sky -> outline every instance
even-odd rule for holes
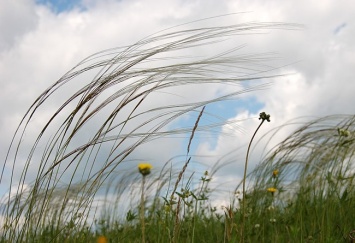
[[[94,53],[110,48],[130,45],[153,33],[178,25],[213,16],[228,15],[211,21],[215,25],[240,24],[250,22],[277,22],[301,24],[303,28],[295,30],[269,30],[261,35],[248,35],[242,36],[227,45],[246,45],[242,53],[276,53],[279,58],[272,66],[277,67],[271,74],[288,74],[282,77],[266,79],[271,85],[261,91],[244,94],[240,100],[216,104],[206,107],[206,122],[214,116],[222,117],[225,121],[240,120],[235,126],[226,124],[211,132],[207,132],[197,137],[193,144],[194,162],[189,165],[189,170],[209,170],[219,158],[223,157],[225,163],[232,163],[217,171],[215,182],[235,184],[241,178],[244,164],[245,148],[259,122],[258,115],[262,110],[271,115],[271,122],[264,124],[256,139],[283,124],[304,118],[304,120],[334,114],[355,114],[353,105],[355,85],[353,72],[355,65],[355,2],[350,0],[333,1],[329,0],[318,1],[312,0],[289,1],[263,0],[147,0],[143,1],[135,0],[37,0],[0,0],[0,100],[0,131],[2,135],[0,142],[1,155],[4,160],[13,135],[21,119],[32,102],[47,88],[81,60]],[[143,147],[135,153],[134,164],[140,159],[148,160],[158,169],[173,155],[183,154],[186,147],[186,139],[167,141],[155,141]],[[266,150],[279,142],[295,128],[290,126],[282,129],[269,145],[261,143],[253,152],[251,168],[257,164],[266,145]],[[196,94],[207,99],[217,97],[216,87],[209,86],[201,92],[198,87],[180,90],[176,92],[193,98]],[[4,193],[9,187],[9,175],[12,164],[8,161],[5,176],[0,186],[0,192]],[[50,104],[31,125],[41,127],[51,110]],[[174,126],[178,127],[194,121],[195,116],[178,119]],[[148,105],[158,104],[163,98],[155,95]],[[14,176],[14,184],[19,179],[21,162]],[[34,176],[38,167],[32,165],[29,170]],[[221,52],[225,50],[219,45],[212,51]],[[27,137],[34,136],[35,131],[27,131]],[[199,25],[212,24],[201,21]],[[31,139],[23,146],[30,146]]]

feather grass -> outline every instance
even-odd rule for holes
[[[236,91],[232,91],[219,97],[182,101],[175,100],[170,104],[159,103],[152,107],[148,105],[152,96],[174,93],[179,88],[208,85],[234,85],[253,80],[262,80],[277,76],[268,73],[276,68],[262,63],[272,57],[267,54],[235,55],[241,46],[205,57],[195,58],[186,55],[189,51],[202,47],[211,47],[226,40],[240,35],[253,34],[272,29],[298,29],[299,25],[280,23],[256,23],[250,23],[196,28],[157,33],[126,47],[109,49],[90,56],[79,63],[43,92],[33,103],[23,117],[13,137],[2,168],[0,183],[4,183],[5,176],[10,181],[8,196],[1,211],[5,221],[2,238],[15,242],[20,242],[39,236],[42,230],[50,225],[54,228],[53,241],[66,230],[70,233],[82,230],[92,210],[97,193],[116,172],[119,165],[128,160],[137,148],[156,139],[183,133],[191,133],[187,150],[189,154],[191,141],[197,129],[208,129],[209,126],[196,127],[206,105],[230,99],[235,99],[243,93],[265,88],[265,84],[260,84]],[[170,128],[175,121],[185,115],[196,111],[203,107],[194,128]],[[44,112],[50,116],[31,141],[27,141],[26,133],[34,128],[31,123]],[[53,101],[57,107],[48,112],[44,109]],[[128,184],[123,178],[120,184]],[[88,78],[89,74],[94,74],[94,78]],[[62,207],[52,206],[60,203]],[[18,167],[23,168],[19,174]]]

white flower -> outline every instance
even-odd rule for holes
[[[274,206],[270,205],[272,206],[270,206],[267,208],[269,211],[273,211],[275,209]]]

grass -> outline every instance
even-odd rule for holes
[[[108,202],[100,217],[96,218],[91,225],[79,220],[83,215],[76,215],[59,227],[54,223],[47,223],[45,227],[27,232],[29,239],[34,242],[98,242],[99,237],[107,242],[142,242],[142,221],[145,229],[145,242],[241,242],[240,233],[244,219],[244,242],[352,242],[354,228],[355,200],[353,159],[355,148],[354,138],[355,118],[350,116],[331,116],[322,118],[303,125],[268,153],[260,164],[248,177],[253,183],[246,192],[244,200],[237,192],[230,205],[222,210],[212,207],[211,197],[214,192],[210,190],[209,184],[213,179],[209,172],[203,173],[196,188],[191,190],[191,179],[176,191],[173,184],[171,197],[162,197],[160,193],[150,199],[144,198],[145,212],[143,222],[140,217],[140,201],[125,213],[124,218],[120,218],[118,214],[111,211],[114,205]],[[159,190],[162,179],[180,181],[186,167],[184,167],[174,180],[168,169],[157,173],[151,167],[151,173],[143,176],[146,180],[144,192],[154,195],[153,191]],[[130,178],[132,184],[139,179],[138,168],[134,175],[128,175],[126,179]],[[247,206],[247,214],[243,213],[242,204]],[[56,220],[57,215],[48,215],[52,220]],[[122,187],[129,182],[123,181]],[[2,243],[7,241],[2,237]]]
[[[205,109],[209,104],[236,99],[244,93],[265,88],[264,79],[275,76],[269,63],[274,56],[267,54],[235,55],[242,47],[234,47],[223,52],[197,58],[187,54],[205,46],[209,54],[214,46],[241,35],[258,33],[272,29],[296,29],[300,26],[281,23],[248,23],[228,26],[216,26],[157,33],[127,47],[103,51],[85,59],[42,93],[29,108],[15,133],[3,166],[0,182],[9,184],[9,192],[1,202],[2,221],[0,242],[352,242],[354,237],[355,194],[353,157],[354,153],[354,116],[348,115],[327,117],[304,124],[287,138],[266,154],[256,169],[240,182],[231,196],[229,205],[213,205],[218,190],[211,188],[215,173],[222,165],[217,162],[210,171],[191,171],[190,166],[199,160],[191,153],[194,139],[198,133],[209,131],[225,123],[200,124],[205,117],[213,118]],[[142,162],[148,164],[153,161],[141,161],[136,153],[140,148],[157,140],[184,135],[181,141],[186,141],[186,154],[170,158],[162,168],[149,168],[149,173],[140,173],[136,166]],[[200,90],[213,86],[217,89],[227,85],[229,91],[212,98],[198,97],[194,94],[188,99],[181,99],[180,95],[192,90],[197,84]],[[176,121],[185,116],[197,117],[190,127],[176,127]],[[36,117],[48,113],[48,106],[52,112],[42,127],[35,126]],[[93,79],[88,79],[88,74],[95,74]],[[160,102],[153,103],[157,94]]]

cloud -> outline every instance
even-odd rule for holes
[[[202,142],[199,148],[199,154],[211,154],[219,156],[245,145],[250,141],[251,136],[258,124],[258,112],[265,111],[271,115],[271,123],[263,125],[256,140],[269,131],[288,122],[300,122],[299,117],[303,117],[303,121],[326,115],[347,113],[354,114],[351,91],[355,89],[351,74],[351,70],[355,60],[349,53],[353,52],[355,48],[354,44],[349,42],[354,32],[354,28],[342,28],[341,37],[333,34],[334,27],[341,21],[351,21],[351,11],[354,10],[355,5],[339,5],[326,1],[325,5],[320,6],[317,2],[292,4],[288,1],[281,3],[274,1],[269,1],[263,4],[258,1],[253,1],[252,5],[261,12],[259,19],[268,21],[277,18],[282,21],[289,21],[305,24],[305,30],[300,32],[271,34],[262,44],[258,38],[251,39],[251,43],[256,43],[264,49],[279,51],[286,57],[301,61],[277,70],[280,74],[285,73],[291,74],[273,80],[273,86],[259,94],[250,93],[247,97],[256,97],[257,101],[263,105],[261,109],[255,112],[239,110],[237,116],[230,118],[238,120],[253,117],[253,120],[247,120],[240,124],[245,130],[245,134],[236,133],[231,136],[225,136],[223,132],[218,137],[216,146],[210,146]],[[289,134],[297,126],[287,126],[279,131],[277,135],[266,145],[267,138],[255,148],[251,156],[250,170],[260,161],[264,147],[266,146],[266,152],[274,146]],[[235,156],[235,163],[222,170],[221,174],[233,174],[237,176],[242,174],[241,168],[244,164],[243,158],[247,149],[241,151],[243,156]],[[228,129],[230,125],[225,125],[221,130]],[[311,5],[315,11],[309,11]],[[283,59],[287,61],[292,59]]]
[[[0,29],[1,33],[0,40],[0,53],[7,50],[17,43],[21,41],[24,36],[35,29],[38,22],[38,16],[36,15],[34,2],[30,1],[18,1],[4,0],[1,5],[0,14]]]

